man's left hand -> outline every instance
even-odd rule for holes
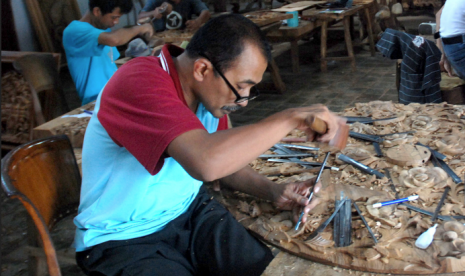
[[[308,198],[311,191],[311,187],[314,186],[316,178],[315,178],[302,182],[292,182],[287,184],[277,185],[277,188],[280,189],[279,194],[275,199],[274,204],[279,208],[283,210],[293,210],[293,219],[296,223],[303,207],[303,210],[306,214],[319,203],[319,199],[314,196],[321,188],[321,183],[317,183],[314,189],[314,195],[309,205]],[[302,220],[303,224],[306,220],[306,216],[305,215]]]
[[[196,19],[197,20],[190,20],[186,21],[186,29],[190,31],[194,31],[198,30],[201,26],[201,22],[200,21]]]

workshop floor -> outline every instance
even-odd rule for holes
[[[322,73],[319,68],[319,43],[311,40],[299,46],[300,56],[300,73],[295,75],[292,71],[290,53],[286,52],[276,58],[282,77],[287,87],[287,91],[282,94],[276,94],[265,91],[262,96],[249,103],[247,107],[230,116],[234,126],[238,126],[256,122],[265,117],[288,108],[306,106],[314,104],[325,104],[333,111],[338,112],[359,102],[366,102],[376,100],[388,100],[397,101],[397,93],[395,85],[395,61],[384,58],[379,52],[372,58],[370,52],[359,48],[355,48],[357,71],[351,72],[349,62],[329,62],[327,73]],[[26,226],[27,213],[19,201],[6,198],[4,193],[0,193],[1,211],[1,233],[2,237],[1,256],[2,261],[0,274],[6,276],[27,275]],[[70,218],[55,233],[56,242],[62,244],[71,244],[73,237],[74,227]],[[79,105],[79,101],[72,86],[69,76],[63,73],[63,79],[68,95],[69,106],[76,109]],[[333,32],[332,38],[337,44],[331,49],[344,50],[343,33]],[[77,267],[73,266],[63,267],[63,275],[83,275]],[[264,81],[269,80],[269,76],[265,76]]]

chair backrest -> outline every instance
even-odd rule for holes
[[[15,60],[13,63],[14,68],[23,75],[31,87],[32,97],[37,124],[40,125],[69,111],[60,82],[59,75],[56,65],[56,61],[52,53],[48,54],[37,54],[25,55]]]
[[[37,140],[24,144],[9,152],[2,160],[1,185],[7,196],[19,199],[28,211],[39,233],[40,240],[45,252],[50,275],[61,275],[54,246],[50,238],[49,230],[62,218],[78,209],[81,178],[71,144],[67,136],[61,135]]]

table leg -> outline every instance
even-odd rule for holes
[[[367,7],[364,8],[367,21],[367,29],[369,40],[371,52],[372,57],[373,56],[375,56],[375,48],[373,34],[371,17],[370,16],[369,8]]]
[[[298,73],[300,72],[299,61],[299,53],[298,44],[298,40],[294,40],[290,42],[291,44],[291,56],[293,71],[294,73]]]
[[[320,48],[321,58],[320,65],[322,73],[327,71],[327,63],[326,59],[327,51],[327,31],[328,21],[324,20],[323,20],[321,28],[321,41]]]
[[[277,91],[283,94],[286,89],[286,87],[280,75],[278,66],[277,65],[273,57],[272,59],[268,66],[270,66],[269,67],[273,82]]]
[[[354,24],[354,16],[350,16],[350,21],[349,19],[350,25],[350,34],[353,39],[355,37]]]
[[[353,48],[352,41],[350,33],[350,18],[349,16],[345,16],[343,20],[344,30],[345,40],[349,58],[350,58],[351,62],[352,69],[355,71],[356,69],[355,64],[355,60]]]

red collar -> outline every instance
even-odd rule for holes
[[[172,57],[176,57],[180,55],[184,52],[184,49],[174,45],[169,44],[165,44],[163,47],[161,52],[159,56],[161,65],[165,70],[171,77],[173,81],[179,97],[187,106],[187,102],[185,100],[178,74]]]

